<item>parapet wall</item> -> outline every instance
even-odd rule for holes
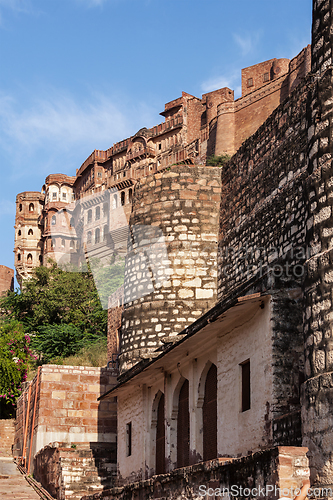
[[[126,260],[124,291],[124,310],[122,318],[120,370],[124,371],[143,358],[148,357],[165,341],[175,341],[174,337],[216,303],[216,263],[218,219],[220,196],[220,168],[185,165],[174,165],[164,172],[140,179],[136,187],[133,202],[133,212],[130,220],[131,236],[129,251]]]
[[[117,372],[106,368],[80,367],[71,366],[43,365],[40,370],[30,384],[31,389],[29,398],[29,386],[17,401],[17,412],[14,449],[14,455],[19,456],[25,455],[28,461],[31,452],[31,462],[36,453],[45,446],[56,441],[71,443],[72,442],[116,442],[116,402],[98,402],[97,398],[114,386],[116,382]],[[26,452],[24,453],[23,447],[26,433]],[[28,412],[28,424],[26,432],[27,410]]]
[[[309,477],[308,460],[306,456],[307,448],[281,446],[238,459],[221,458],[207,462],[202,462],[190,467],[178,468],[168,474],[154,476],[149,480],[132,483],[123,487],[114,488],[92,496],[84,496],[81,500],[130,500],[134,498],[142,500],[155,499],[185,500],[189,499],[198,500],[205,498],[223,498],[222,491],[225,487],[225,497],[237,498],[256,497],[271,500],[287,495],[293,498],[295,489],[301,488],[303,481]],[[226,495],[229,488],[230,495]],[[258,492],[261,487],[261,496]]]

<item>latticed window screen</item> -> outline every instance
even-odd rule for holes
[[[205,391],[203,407],[203,460],[209,460],[217,458],[217,368],[213,363],[207,374],[205,385]]]
[[[189,384],[188,380],[185,380],[180,391],[179,398],[178,412],[177,429],[177,467],[183,467],[189,465],[189,440],[190,436],[189,427]]]
[[[155,474],[161,474],[165,473],[165,426],[164,422],[165,418],[164,399],[164,394],[161,395],[159,402],[157,412],[157,417],[156,440],[156,469]]]

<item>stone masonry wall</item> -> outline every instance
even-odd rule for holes
[[[136,187],[131,218],[131,247],[126,259],[124,291],[124,310],[122,320],[120,370],[124,371],[144,357],[148,357],[162,344],[162,340],[173,341],[176,335],[215,304],[216,298],[216,266],[218,215],[220,196],[220,169],[215,167],[206,167],[182,165],[174,165],[165,171],[140,180]]]
[[[274,500],[285,495],[293,497],[292,489],[300,488],[309,475],[308,461],[306,455],[307,448],[301,447],[283,447],[274,448],[239,459],[228,459],[222,458],[215,460],[200,463],[190,467],[176,469],[169,474],[153,476],[151,479],[108,490],[93,496],[86,496],[81,500],[141,500],[156,499],[185,500],[189,499],[196,500],[211,498],[222,498],[222,488],[229,488],[231,498],[240,498],[249,497],[253,487],[252,497]],[[261,495],[257,494],[260,486]],[[215,491],[218,496],[213,496]]]
[[[307,278],[305,286],[305,303],[304,326],[305,348],[305,377],[303,405],[302,409],[303,441],[309,450],[312,483],[333,487],[333,457],[332,453],[333,431],[332,403],[333,397],[333,273],[333,216],[332,212],[333,198],[333,167],[332,163],[333,145],[333,113],[332,92],[333,82],[332,59],[333,37],[333,2],[329,0],[315,0],[314,4],[313,17],[312,71],[316,76],[312,91],[309,95],[308,124],[308,140],[309,176],[307,184],[308,208],[307,243],[311,250],[311,256],[307,263]]]
[[[119,332],[121,328],[121,321],[123,309],[123,306],[117,306],[113,307],[108,307],[108,323],[107,352],[109,361],[113,361],[115,357],[119,352]]]
[[[223,169],[222,178],[221,209],[219,243],[218,298],[226,300],[231,296],[239,293],[242,288],[252,286],[254,292],[274,288],[298,287],[302,284],[304,277],[303,265],[306,257],[305,238],[305,227],[306,201],[303,187],[307,172],[306,167],[307,131],[306,110],[309,81],[305,81],[304,85],[297,88],[288,101],[278,107],[259,130],[248,139]]]
[[[6,294],[8,290],[9,291],[14,291],[14,270],[6,266],[2,265],[0,265],[0,295]]]
[[[51,495],[58,500],[81,500],[83,495],[92,494],[99,492],[114,485],[116,477],[116,443],[63,443],[55,442],[39,451],[35,457],[34,472],[34,476]]]
[[[45,446],[54,441],[75,442],[116,442],[116,402],[98,402],[97,398],[115,385],[117,372],[106,368],[80,367],[71,366],[43,365],[40,369],[40,376],[37,391],[36,412],[33,433],[32,429],[33,415],[37,382],[37,375],[31,383],[32,388],[29,406],[28,397],[29,388],[26,389],[17,402],[17,414],[15,434],[14,455],[22,456],[27,408],[29,412],[26,456],[29,457],[31,446],[31,461],[37,452]]]

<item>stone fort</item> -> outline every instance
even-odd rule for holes
[[[333,488],[332,344],[332,186],[332,66],[333,0],[313,0],[312,43],[293,59],[273,59],[242,70],[242,96],[235,100],[231,89],[226,88],[205,94],[200,99],[183,92],[181,97],[165,105],[164,122],[150,129],[144,128],[105,151],[94,151],[73,176],[49,174],[41,191],[18,194],[15,228],[15,264],[19,281],[29,277],[31,270],[51,257],[59,262],[81,263],[88,256],[104,259],[115,252],[125,256],[124,287],[109,297],[109,359],[116,355],[120,366],[116,381],[105,383],[99,394],[100,418],[105,419],[117,397],[117,473],[112,487],[85,499],[204,498],[198,487],[222,488],[237,484],[247,488],[270,484],[297,489],[310,474],[311,486],[326,489],[322,497],[332,496],[326,488]],[[210,158],[227,154],[231,157],[222,167],[210,166]],[[58,382],[65,376],[50,366],[45,383],[56,373]],[[36,462],[45,466],[47,453],[39,448]],[[270,491],[265,498],[284,496]],[[45,394],[53,395],[51,386]]]

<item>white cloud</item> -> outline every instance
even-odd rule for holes
[[[210,78],[202,83],[201,87],[203,92],[209,92],[225,87],[227,87],[235,91],[235,96],[239,94],[241,90],[240,83],[240,72],[235,72],[227,76],[222,75]]]
[[[108,0],[77,0],[75,1],[79,4],[84,4],[88,6],[89,7],[96,7],[104,5]]]
[[[261,37],[261,33],[262,32],[259,31],[255,32],[251,32],[253,33],[238,35],[240,34],[234,33],[233,36],[234,40],[239,47],[241,51],[241,56],[246,56],[254,52],[256,48],[257,47]]]
[[[20,167],[14,175],[21,175],[31,169],[31,164],[35,165],[35,169],[45,170],[55,168],[67,170],[66,163],[74,158],[80,158],[79,162],[83,163],[85,152],[95,149],[106,149],[114,143],[131,135],[144,126],[148,126],[156,121],[155,112],[142,102],[131,107],[122,100],[117,101],[100,94],[90,96],[89,100],[81,101],[76,97],[54,90],[49,90],[47,98],[34,99],[29,105],[14,99],[12,96],[0,93],[0,145],[6,156],[17,163]]]

